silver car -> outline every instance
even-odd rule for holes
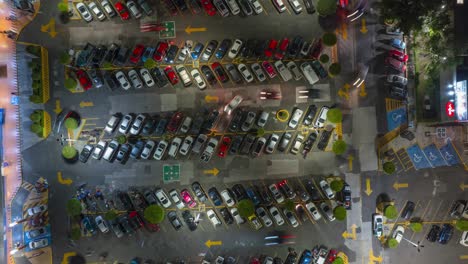
[[[159,188],[155,190],[155,195],[158,200],[163,207],[166,208],[170,207],[172,203],[170,201],[167,195],[163,190],[164,189]]]
[[[254,72],[257,78],[260,82],[262,82],[266,80],[266,77],[263,71],[258,63],[253,63],[251,66],[252,71]]]
[[[115,76],[121,86],[124,90],[127,90],[131,88],[131,86],[127,78],[123,72],[121,71],[119,71],[115,73]]]
[[[93,152],[91,156],[95,159],[100,160],[102,156],[106,147],[107,147],[107,142],[102,140],[98,142],[98,143],[95,147]]]
[[[274,62],[274,65],[276,68],[281,77],[282,77],[283,81],[287,82],[288,81],[292,79],[292,75],[288,68],[286,68],[286,67],[281,60]]]
[[[249,83],[253,81],[253,77],[250,71],[245,64],[239,64],[238,67],[238,69],[242,76],[244,77],[245,81]]]
[[[86,22],[90,22],[94,19],[93,18],[89,11],[87,6],[83,3],[82,4],[81,2],[76,4],[76,8],[82,17]]]
[[[141,80],[136,71],[137,70],[130,70],[128,73],[129,79],[131,80],[132,84],[135,88],[139,89],[143,87],[143,84]]]
[[[200,158],[202,162],[208,162],[211,158],[218,144],[218,140],[215,138],[210,138],[210,139],[208,142],[207,146],[202,154]]]
[[[298,134],[290,151],[291,153],[296,155],[299,152],[302,145],[304,141],[304,136]]]
[[[128,114],[124,116],[119,126],[119,132],[123,134],[126,134],[130,128],[131,125],[133,121],[133,116],[129,114]]]
[[[194,140],[194,138],[190,136],[187,136],[184,140],[181,147],[180,148],[179,153],[185,156],[185,155],[189,154],[187,153],[189,152]]]
[[[296,109],[293,113],[291,118],[288,124],[289,127],[295,129],[299,123],[300,120],[303,114],[303,111],[300,109]]]
[[[262,221],[266,227],[270,227],[273,223],[270,217],[263,207],[259,207],[256,209],[256,213],[258,217],[262,219]]]
[[[140,134],[141,131],[145,122],[146,118],[146,116],[142,114],[139,114],[136,118],[131,127],[129,133],[132,135],[136,135]]]
[[[145,159],[149,159],[151,156],[151,154],[156,144],[154,141],[150,140],[148,140],[144,146],[143,150],[141,154],[141,158]]]
[[[265,111],[263,111],[260,115],[257,121],[257,125],[260,127],[264,127],[265,126],[267,122],[269,117],[269,113]]]
[[[129,9],[133,16],[137,19],[141,18],[142,14],[137,6],[133,0],[128,0],[126,3],[127,8]]]
[[[161,160],[163,157],[168,146],[168,142],[164,140],[163,140],[161,141],[160,141],[155,152],[153,156],[153,158],[157,160]]]
[[[272,134],[265,149],[265,152],[269,154],[273,153],[279,140],[279,136],[276,134]]]
[[[140,68],[140,74],[143,80],[147,87],[153,87],[155,84],[154,80],[150,73],[149,72],[146,68],[142,68],[141,70]]]
[[[249,111],[245,120],[242,124],[241,126],[241,130],[245,132],[249,131],[252,127],[256,117],[256,115],[255,113],[250,111],[250,113]]]
[[[171,143],[170,147],[169,148],[168,154],[169,156],[174,158],[176,157],[180,146],[182,142],[182,139],[178,137],[175,137]]]
[[[193,146],[192,151],[193,152],[197,154],[199,154],[201,150],[208,138],[205,134],[200,134],[197,138]]]
[[[286,132],[282,137],[277,149],[282,152],[286,151],[292,138],[293,134],[290,132]]]

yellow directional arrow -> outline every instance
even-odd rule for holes
[[[211,248],[211,246],[220,246],[222,245],[222,241],[215,241],[207,240],[205,243],[205,245],[209,248]]]
[[[94,106],[93,102],[87,102],[81,101],[79,105],[81,109],[82,108],[86,107],[90,107]]]
[[[349,155],[348,158],[348,163],[349,171],[352,171],[353,169],[353,159],[354,159],[353,155]]]
[[[345,83],[343,87],[343,88],[347,90],[352,86],[350,84],[346,83]]]
[[[373,263],[372,264],[376,262],[381,263],[382,263],[382,256],[377,257],[373,255],[373,250],[370,250],[369,253],[369,263]]]
[[[63,179],[62,174],[61,170],[60,172],[59,170],[57,173],[57,178],[60,184],[67,185],[71,185],[73,181],[70,179],[69,178]]]
[[[207,95],[205,96],[205,100],[208,104],[209,102],[213,102],[217,103],[219,101],[219,97],[217,96],[213,96]]]
[[[366,97],[367,95],[367,93],[365,87],[365,83],[363,82],[360,87],[360,90],[359,95],[362,97]]]
[[[210,170],[204,170],[203,173],[206,174],[212,174],[213,176],[217,176],[219,172],[220,171],[216,168],[214,168]]]
[[[408,188],[409,184],[408,186],[408,183],[401,183],[395,182],[393,186],[394,189],[398,191],[399,189],[404,188]]]
[[[48,24],[42,25],[41,26],[41,32],[46,32],[53,38],[58,34],[55,29],[55,19],[53,18],[51,18]]]
[[[460,255],[459,258],[461,260],[468,260],[468,255]]]
[[[193,28],[191,26],[187,26],[185,30],[185,31],[187,34],[191,34],[193,32],[203,32],[207,31],[207,28],[203,27]]]
[[[354,223],[351,227],[352,231],[353,232],[349,233],[346,231],[345,231],[342,233],[342,237],[345,239],[352,238],[350,239],[356,240],[356,229],[357,227]]]
[[[369,196],[373,191],[371,189],[370,180],[368,177],[366,180],[366,188],[365,193]]]
[[[467,190],[468,188],[468,184],[461,183],[459,186],[464,192],[466,187]]]
[[[361,27],[360,32],[364,34],[368,32],[367,28],[366,27],[366,21],[364,17],[361,21],[362,26]]]
[[[60,100],[57,99],[56,102],[54,112],[58,114],[59,113],[62,111],[61,104],[60,105]]]
[[[342,36],[344,40],[347,40],[347,25],[346,23],[342,23],[341,26],[342,26],[341,28]]]
[[[61,264],[68,264],[69,262],[69,257],[75,256],[78,254],[75,252],[66,252],[65,254],[64,252],[63,258]]]

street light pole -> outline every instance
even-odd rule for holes
[[[419,240],[417,243],[416,243],[407,239],[403,237],[401,238],[406,241],[410,244],[417,248],[417,251],[420,252],[421,248],[425,247],[423,246],[425,245],[421,245]]]

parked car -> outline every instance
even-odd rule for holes
[[[404,72],[406,71],[406,67],[405,63],[396,59],[392,57],[387,57],[384,62],[394,69],[400,72]]]
[[[109,231],[109,227],[107,223],[103,218],[101,215],[100,215],[95,218],[95,220],[96,224],[101,232],[104,233],[110,232]]]
[[[376,237],[380,238],[383,234],[383,216],[379,214],[375,213],[377,214],[373,214],[372,222],[373,228],[373,233]]]
[[[145,144],[142,151],[140,155],[141,158],[145,159],[149,159],[151,156],[154,149],[156,145],[156,143],[152,140],[148,140]]]
[[[238,54],[242,46],[243,42],[239,39],[235,39],[234,42],[231,47],[228,53],[228,57],[231,59],[234,59]]]
[[[275,222],[278,226],[280,226],[284,224],[284,220],[281,214],[278,209],[274,206],[271,206],[269,209],[270,214],[272,215]]]
[[[195,81],[196,84],[200,90],[204,90],[206,88],[206,84],[204,80],[200,74],[199,70],[197,69],[193,69],[190,73],[192,77]]]
[[[190,211],[186,210],[184,212],[183,210],[182,216],[184,220],[189,228],[189,230],[193,231],[197,229],[197,223],[195,222],[195,218],[193,216]]]
[[[269,154],[273,153],[279,140],[279,136],[276,134],[272,134],[270,137],[270,138],[265,149],[265,152]]]
[[[454,229],[454,228],[452,225],[448,224],[443,224],[442,229],[440,230],[437,242],[441,244],[447,244],[450,240],[453,235]]]
[[[224,158],[226,155],[229,148],[231,142],[231,138],[228,136],[224,136],[221,141],[221,143],[218,152],[218,157]]]
[[[316,206],[313,202],[310,202],[305,205],[307,210],[309,211],[313,219],[316,221],[320,220],[322,216],[321,215],[318,210]]]
[[[283,212],[286,218],[289,222],[291,225],[291,226],[295,228],[295,227],[299,226],[299,224],[295,216],[290,210],[284,209]]]
[[[169,193],[169,195],[173,202],[179,210],[185,207],[185,205],[182,200],[177,191],[178,190],[172,189]]]
[[[87,22],[91,22],[93,19],[93,17],[89,11],[87,6],[83,3],[82,4],[81,2],[76,4],[76,8],[83,19],[84,20]]]
[[[392,38],[394,39],[391,39],[390,45],[398,49],[403,50],[406,48],[406,44],[403,40],[396,38]]]
[[[173,227],[176,231],[181,230],[179,229],[183,226],[175,211],[171,211],[167,214],[169,221]]]
[[[187,189],[183,189],[181,192],[181,196],[183,200],[184,203],[190,208],[192,208],[196,206],[197,204],[194,200],[193,198]]]
[[[165,193],[163,189],[159,188],[157,188],[154,193],[160,204],[165,208],[169,208],[172,204],[169,199],[169,198],[166,193]]]
[[[281,60],[279,60],[274,63],[274,64],[277,70],[277,71],[280,75],[283,80],[284,81],[286,82],[292,79],[292,75],[289,69],[285,66]]]
[[[104,154],[104,151],[107,146],[107,142],[102,140],[101,139],[95,147],[93,151],[91,156],[95,159],[99,160],[101,159],[103,154]]]
[[[149,72],[146,68],[143,68],[139,71],[144,83],[145,83],[146,86],[151,88],[152,87],[155,85],[155,82],[153,78]]]
[[[272,226],[273,223],[271,219],[263,207],[259,207],[256,209],[256,213],[257,215],[262,221],[265,226],[268,227]]]
[[[400,243],[403,237],[405,230],[403,226],[401,225],[397,225],[394,231],[393,232],[392,237],[399,243]]]
[[[237,208],[235,207],[231,208],[230,207],[230,212],[234,219],[238,225],[243,224],[245,221],[245,219],[240,216]]]
[[[467,204],[467,201],[463,200],[456,200],[452,205],[451,209],[450,210],[450,215],[451,217],[456,219],[460,219],[462,215]]]
[[[249,111],[247,114],[247,115],[244,120],[244,121],[241,126],[241,130],[245,132],[249,131],[252,127],[255,121],[256,116],[255,112]]]
[[[188,72],[184,66],[178,65],[175,68],[177,72],[181,79],[184,86],[187,87],[191,85],[192,85],[192,81],[189,76]]]
[[[291,132],[287,132],[283,134],[277,148],[279,151],[283,152],[287,150],[292,139],[293,134]]]
[[[245,64],[242,64],[242,63],[238,65],[238,69],[241,74],[244,78],[244,80],[248,83],[252,82],[253,80],[253,78],[252,74]]]
[[[79,155],[79,159],[82,163],[86,163],[91,155],[91,154],[93,151],[94,147],[92,145],[86,144],[88,145],[85,145]]]
[[[44,213],[48,208],[49,207],[45,204],[41,204],[27,209],[27,212],[29,216],[35,216],[33,215]]]
[[[153,155],[153,158],[157,160],[162,160],[164,156],[166,150],[168,146],[168,142],[164,140],[161,140],[158,144],[156,150]]]
[[[268,186],[268,188],[270,191],[273,197],[276,201],[277,203],[281,203],[284,202],[284,197],[280,192],[278,188],[275,184],[272,184]]]
[[[187,155],[191,148],[194,140],[193,137],[189,136],[187,136],[184,140],[179,150],[179,153],[185,156],[186,155]]]
[[[304,141],[304,136],[303,136],[299,134],[296,137],[294,142],[290,150],[291,153],[296,155],[300,150]]]
[[[133,0],[127,0],[126,5],[127,7],[135,18],[138,19],[142,17],[142,15],[139,9],[139,8]]]
[[[403,211],[401,213],[401,217],[407,220],[409,220],[411,217],[414,211],[415,207],[415,203],[411,201],[408,201],[403,209]]]
[[[132,149],[130,153],[130,157],[134,159],[139,159],[142,152],[145,145],[145,142],[141,140],[140,140],[136,142]]]
[[[295,129],[299,123],[300,119],[301,119],[304,112],[301,109],[297,108],[294,111],[288,124],[289,127]]]
[[[233,197],[232,196],[231,191],[228,189],[226,189],[221,192],[221,196],[223,200],[227,205],[227,206],[231,207],[235,205],[235,201]]]
[[[45,247],[49,245],[49,240],[45,238],[37,240],[31,241],[30,240],[29,245],[28,243],[30,249],[33,250]]]
[[[207,145],[200,158],[200,160],[204,162],[208,162],[211,158],[218,144],[218,140],[215,138],[210,138],[210,139],[207,144]]]
[[[288,0],[293,10],[296,14],[300,14],[302,11],[302,7],[298,0]]]
[[[216,75],[218,79],[221,83],[225,83],[229,81],[229,78],[227,74],[219,62],[216,62],[211,65],[212,69]]]
[[[201,183],[195,182],[193,183],[192,184],[192,189],[200,202],[205,203],[207,201],[207,197],[200,184]]]

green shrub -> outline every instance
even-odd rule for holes
[[[78,122],[75,118],[69,117],[65,120],[65,123],[64,124],[67,129],[73,129],[71,130],[78,128]]]
[[[66,52],[64,52],[59,55],[59,59],[60,63],[64,64],[68,64],[70,61],[70,55]]]
[[[126,143],[127,139],[125,135],[120,135],[115,138],[116,140],[119,144],[123,144]]]
[[[41,80],[41,73],[37,71],[33,71],[32,75],[32,79],[35,81],[36,80]]]
[[[285,202],[284,206],[285,208],[286,209],[290,211],[294,211],[295,207],[295,205],[293,201],[289,199],[288,198]]]
[[[344,181],[341,179],[337,180],[333,180],[330,184],[330,188],[335,192],[339,192],[343,189],[344,185]]]
[[[337,38],[335,33],[329,32],[327,32],[323,34],[322,38],[322,42],[325,46],[329,46],[331,47],[337,44]]]
[[[258,128],[257,131],[257,137],[263,137],[265,134],[265,129],[263,128]]]
[[[333,264],[344,264],[344,262],[342,258],[341,257],[337,257],[332,263]]]
[[[40,123],[42,119],[42,112],[40,111],[35,111],[29,116],[32,122],[33,121],[35,123]]]
[[[62,150],[62,156],[66,159],[71,159],[75,158],[78,153],[78,152],[74,147],[70,146],[64,146]]]
[[[40,48],[39,46],[29,45],[26,47],[26,51],[31,54],[36,56],[40,56]]]
[[[64,85],[66,89],[71,90],[75,89],[77,85],[77,81],[73,78],[66,78],[64,82]]]
[[[42,103],[42,97],[38,95],[33,94],[33,95],[30,96],[29,99],[32,103],[36,103],[37,104]]]
[[[393,238],[391,238],[387,240],[387,244],[389,248],[396,248],[398,245],[399,244],[397,240]]]
[[[62,12],[68,12],[68,3],[66,2],[59,2],[57,6],[59,11]]]
[[[332,15],[336,13],[337,5],[337,4],[336,0],[319,0],[317,3],[316,7],[317,9],[317,13],[321,16],[327,16]]]
[[[457,220],[456,223],[455,227],[459,230],[462,231],[468,231],[468,220],[464,219],[459,219],[461,220]]]
[[[67,214],[71,216],[77,216],[81,214],[82,208],[80,201],[79,201],[75,199],[71,199],[67,201],[66,208]]]
[[[165,216],[164,209],[164,208],[158,205],[149,205],[144,211],[144,216],[147,221],[153,224],[157,224],[162,222],[164,219],[164,214]]]
[[[41,125],[37,123],[33,123],[30,127],[31,131],[34,133],[39,135],[40,133],[42,136],[43,131],[43,127]]]
[[[339,75],[341,71],[341,67],[340,64],[336,63],[332,63],[329,68],[329,73],[332,77],[335,76]]]
[[[144,64],[144,67],[148,69],[152,69],[156,67],[157,66],[157,62],[155,61],[151,58],[150,58],[146,60]]]
[[[337,140],[333,143],[332,150],[336,155],[339,155],[344,154],[347,148],[347,143],[342,140]]]
[[[326,54],[322,54],[319,59],[320,61],[320,62],[324,63],[324,64],[329,62],[329,56]]]
[[[383,170],[385,173],[390,175],[394,173],[396,169],[395,164],[392,162],[388,161],[383,164]]]
[[[104,219],[110,221],[111,221],[117,218],[118,215],[117,214],[115,211],[116,210],[110,210],[106,212],[104,216]]]
[[[389,205],[385,207],[384,212],[384,216],[390,219],[394,219],[397,218],[398,214],[398,211],[397,211],[395,206],[393,205]]]
[[[334,208],[333,213],[335,217],[337,220],[342,221],[346,219],[347,213],[346,209],[342,206],[338,206]]]
[[[255,213],[254,205],[252,201],[249,199],[245,199],[238,202],[238,206],[239,215],[242,217],[247,218]]]
[[[81,237],[81,232],[80,228],[74,227],[76,228],[72,228],[70,235],[70,238],[75,241],[80,239]]]
[[[333,123],[338,123],[342,122],[342,113],[340,109],[336,108],[331,108],[327,113],[327,120]]]
[[[410,226],[409,226],[412,231],[416,233],[421,232],[423,228],[423,227],[422,223],[418,222],[414,222],[410,223]]]

